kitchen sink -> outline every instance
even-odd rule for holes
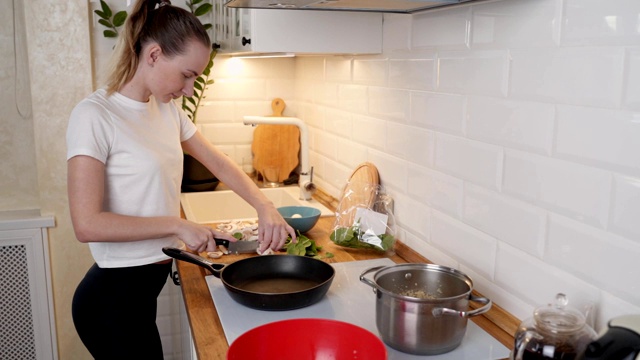
[[[186,217],[189,220],[201,224],[225,222],[235,220],[257,220],[257,214],[256,210],[234,192],[230,190],[222,190],[220,191],[184,193],[181,194],[181,204]],[[321,212],[321,216],[332,216],[334,213],[316,200],[299,200],[299,189],[296,185],[291,187],[267,188],[259,189],[273,202],[276,207],[287,206],[308,206],[318,208]]]

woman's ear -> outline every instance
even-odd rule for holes
[[[147,47],[146,51],[144,52],[145,54],[145,60],[148,65],[152,67],[153,67],[155,63],[159,60],[162,50],[159,45],[154,43]]]

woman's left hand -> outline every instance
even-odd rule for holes
[[[258,240],[260,244],[258,249],[259,253],[263,253],[265,250],[270,249],[275,251],[281,249],[284,245],[288,237],[291,236],[293,242],[297,241],[295,230],[289,225],[285,221],[275,207],[271,204],[270,204],[262,209],[258,209],[258,221],[259,227]]]

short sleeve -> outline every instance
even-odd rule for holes
[[[109,112],[102,106],[94,102],[85,99],[76,106],[71,113],[67,129],[66,137],[67,147],[67,160],[79,155],[84,155],[92,157],[106,164],[113,138],[114,131]]]

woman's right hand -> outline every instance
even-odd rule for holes
[[[225,232],[219,231],[207,226],[194,223],[184,219],[179,219],[178,232],[175,234],[184,242],[188,249],[199,253],[202,252],[216,251],[217,249],[215,238],[225,239],[234,242],[238,240],[230,234]]]

